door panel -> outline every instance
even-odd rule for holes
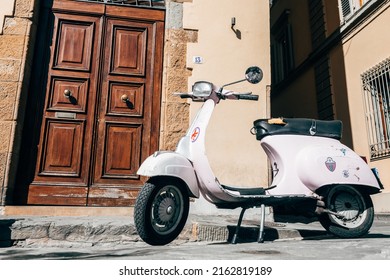
[[[98,132],[98,144],[93,183],[92,188],[114,184],[116,186],[136,186],[141,184],[140,179],[136,172],[141,162],[141,158],[150,154],[148,139],[150,139],[150,115],[152,108],[151,100],[153,96],[151,83],[152,69],[151,56],[147,57],[146,45],[152,46],[155,38],[149,37],[154,27],[154,23],[142,23],[128,19],[116,19],[108,18],[105,42],[105,56],[109,58],[104,62],[103,71],[105,79],[102,83],[102,92],[98,118],[99,125]],[[123,151],[116,150],[120,147]]]
[[[135,75],[143,76],[145,72],[146,45],[147,39],[147,29],[142,27],[138,28],[133,27],[137,24],[134,21],[131,25],[132,27],[129,27],[129,22],[121,21],[109,20],[109,29],[112,34],[111,41],[112,39],[112,46],[111,69],[110,74]]]
[[[43,156],[42,157],[43,161],[40,165],[39,176],[61,176],[80,178],[81,173],[82,151],[83,141],[84,121],[60,121],[56,119],[47,119],[46,127],[48,131],[45,131],[46,141],[43,145],[44,149],[42,152]]]
[[[132,205],[140,187],[143,183],[143,179],[135,173],[144,159],[157,149],[158,137],[158,126],[153,126],[159,122],[160,104],[160,94],[162,63],[162,45],[163,23],[134,20],[130,17],[134,14],[129,10],[126,14],[128,18],[121,18],[107,17],[106,23],[104,53],[104,60],[102,72],[104,77],[102,84],[98,116],[97,141],[96,157],[93,176],[89,191],[88,200],[88,205]]]
[[[98,80],[100,37],[95,35],[101,33],[102,20],[101,16],[71,15],[57,10],[54,14],[54,23],[50,64],[47,81],[46,99],[42,122],[35,175],[33,181],[29,186],[27,203],[34,204],[86,205],[87,201],[90,168],[93,143],[93,132],[97,84]]]
[[[58,42],[53,68],[58,69],[71,69],[76,70],[89,71],[90,69],[92,53],[94,31],[95,27],[93,23],[86,23],[80,22],[80,19],[74,16],[69,16],[69,19],[76,19],[76,21],[70,21],[63,19],[58,22]]]
[[[104,171],[101,178],[112,178],[135,179],[139,178],[136,172],[139,166],[140,155],[139,148],[141,145],[141,141],[142,125],[129,125],[127,124],[121,125],[117,123],[106,123],[106,148],[104,154],[104,159],[103,161]]]
[[[164,26],[164,11],[68,0],[54,0],[53,8],[54,22],[52,45],[50,49],[50,65],[47,78],[46,99],[42,120],[35,175],[28,191],[28,203],[33,204],[58,205],[128,206],[133,204],[144,179],[135,174],[141,162],[158,148],[161,88],[162,54]]]
[[[50,90],[51,94],[49,97],[49,99],[47,111],[66,111],[73,112],[86,113],[86,109],[87,99],[89,87],[89,79],[76,79],[57,77],[52,77],[51,87]],[[69,90],[69,96],[65,95],[66,90]]]
[[[57,185],[43,185],[39,186],[31,186],[28,195],[28,204],[51,205],[55,205],[78,206],[85,205],[86,201],[86,197],[88,192],[88,188],[79,186],[75,187],[69,186],[64,187],[60,187]]]
[[[82,16],[56,12],[54,16],[54,36],[51,48],[51,67],[48,74],[48,84],[46,94],[46,104],[43,117],[35,178],[29,191],[38,191],[35,186],[44,185],[54,185],[58,183],[62,187],[65,182],[71,185],[80,184],[80,186],[88,186],[89,168],[91,158],[92,138],[98,71],[98,58],[99,52],[93,50],[95,46],[101,46],[97,35],[92,41],[93,35],[100,31],[102,17]],[[65,155],[72,155],[72,167],[65,168],[66,158],[61,164],[58,160]],[[69,49],[70,55],[62,54]],[[53,189],[54,194],[58,189]],[[44,192],[43,196],[49,195]],[[82,55],[76,54],[81,52]]]
[[[124,83],[112,82],[109,84],[108,95],[108,108],[107,115],[112,116],[125,116],[142,117],[143,115],[144,100],[145,90],[144,84],[138,83]]]

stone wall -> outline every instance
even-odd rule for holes
[[[187,68],[186,62],[187,52],[187,43],[193,43],[197,41],[197,31],[191,30],[184,30],[182,22],[183,18],[183,2],[192,2],[189,0],[175,0],[167,2],[167,8],[164,59],[164,72],[163,91],[160,145],[160,149],[165,150],[174,150],[178,141],[185,133],[189,124],[189,103],[172,94],[176,92],[188,92],[188,78],[191,74],[191,70]]]
[[[33,44],[31,35],[33,31],[33,13],[37,0],[13,0],[13,13],[3,13],[4,18],[0,40],[0,195],[0,205],[4,205],[6,196],[8,189],[13,183],[20,139],[21,120],[23,120],[24,104],[22,97],[26,98],[26,92],[29,79],[29,75],[32,56],[32,48]],[[11,2],[7,0],[8,6]],[[0,9],[7,10],[4,8],[0,7]]]

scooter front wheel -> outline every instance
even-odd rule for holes
[[[181,187],[174,184],[165,183],[159,184],[146,183],[140,192],[135,203],[134,214],[134,220],[137,231],[142,240],[151,245],[164,245],[169,243],[175,239],[181,232],[187,220],[189,209],[189,198],[187,193],[183,191]]]
[[[358,189],[348,185],[338,185],[330,189],[326,198],[326,205],[328,209],[337,214],[322,214],[319,218],[321,225],[329,232],[339,237],[346,238],[355,238],[363,236],[368,232],[372,225],[374,217],[374,210],[371,198],[368,194],[361,193]]]

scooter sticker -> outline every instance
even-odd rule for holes
[[[326,166],[329,171],[334,172],[336,168],[336,162],[330,157],[328,157],[325,163]]]
[[[194,142],[197,140],[200,134],[200,128],[198,127],[196,127],[193,131],[191,135],[191,141]]]

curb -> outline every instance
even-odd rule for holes
[[[26,218],[4,219],[0,220],[0,247],[9,247],[13,246],[22,247],[39,247],[43,246],[66,247],[88,247],[100,245],[113,245],[139,241],[135,228],[132,222],[124,222],[130,218],[118,220],[111,217],[103,219],[80,218],[68,217],[36,217],[32,218]]]
[[[142,241],[137,234],[135,227],[132,222],[126,224],[122,221],[112,221],[112,218],[108,219],[89,220],[81,219],[62,221],[58,219],[36,218],[32,219],[28,218],[17,218],[15,219],[0,219],[0,247],[41,247],[45,246],[56,247],[81,247],[104,246],[129,245]],[[199,242],[203,241],[210,242],[229,242],[232,238],[236,227],[232,225],[214,225],[195,222],[189,222],[174,243]],[[265,240],[268,241],[279,239],[292,238],[302,238],[304,231],[292,229],[279,229],[270,224],[266,224],[265,231]],[[239,231],[238,242],[253,242],[257,240],[258,231],[258,227],[253,226],[243,225]],[[312,234],[318,234],[313,231]]]
[[[45,246],[56,247],[81,247],[104,246],[130,245],[136,242],[142,242],[137,233],[132,219],[128,217],[26,217],[0,217],[0,247],[41,247]],[[209,217],[192,217],[174,243],[199,242],[230,242],[236,229],[235,222],[236,217]],[[309,224],[291,223],[281,223],[266,221],[264,232],[264,241],[271,241],[293,239],[305,239],[328,235],[317,221]],[[246,220],[240,229],[237,243],[257,242],[259,227],[256,221]],[[390,214],[377,214],[374,221],[390,221]]]
[[[376,220],[386,221],[390,221],[390,213],[379,213],[375,214],[374,222]]]

